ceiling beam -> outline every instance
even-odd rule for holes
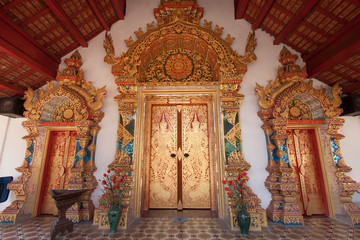
[[[350,0],[351,2],[359,6],[360,6],[360,1],[358,0]]]
[[[359,81],[355,83],[353,83],[347,86],[342,89],[343,93],[348,93],[346,94],[350,93],[357,92],[355,91],[360,90],[360,83]]]
[[[237,2],[237,6],[235,6],[235,19],[242,19],[245,13],[245,11],[247,7],[249,0],[238,0]]]
[[[306,61],[308,73],[309,77],[313,77],[327,69],[331,68],[338,64],[345,62],[349,58],[353,56],[357,53],[360,53],[360,28],[356,24],[353,28],[349,29],[349,31],[345,34],[340,37],[330,45],[317,54],[313,56]]]
[[[1,19],[0,20],[0,50],[33,68],[37,71],[50,78],[55,78],[57,73],[58,62],[56,61],[45,53],[38,47],[14,29]]]
[[[359,26],[360,22],[360,15],[358,16],[345,25],[338,31],[332,36],[329,38],[311,53],[309,55],[305,56],[304,57],[305,62],[306,61],[311,58],[312,58],[316,55],[321,51],[326,48],[327,48],[333,43],[340,41],[343,37],[345,35],[349,33],[351,29],[352,29],[356,26]]]
[[[311,10],[319,1],[319,0],[311,0],[307,1],[304,1],[303,4],[304,4],[302,8],[295,17],[292,18],[289,22],[276,37],[274,41],[274,44],[277,45],[281,43],[298,25],[305,17]]]
[[[106,31],[110,31],[110,27],[109,26],[106,22],[98,8],[95,2],[95,0],[89,0],[89,5],[90,3],[91,8],[94,12],[101,23]]]
[[[35,87],[39,84],[42,84],[42,86],[46,84],[44,83],[48,82],[46,80],[52,81],[51,80],[45,77],[44,77],[40,79],[34,83],[31,84],[31,87],[34,89],[38,89]]]
[[[11,82],[12,84],[16,84],[18,81],[23,80],[28,76],[30,76],[32,74],[33,70],[31,68],[30,70],[23,73],[18,76],[13,80]]]
[[[126,7],[126,0],[112,0],[112,3],[114,7],[115,11],[117,15],[120,20],[124,20],[125,13]]]
[[[1,6],[1,10],[6,10],[17,5],[18,4],[23,2],[23,0],[15,0],[13,1],[8,3],[2,7]]]
[[[76,26],[75,25],[67,15],[60,5],[57,1],[49,0],[44,0],[45,2],[52,11],[57,17],[64,25],[66,28],[72,35],[80,44],[83,47],[88,47],[88,44],[86,40],[82,34],[78,31]]]
[[[0,77],[3,76],[4,76],[15,71],[15,70],[23,65],[24,64],[20,62],[18,63],[17,64],[10,67],[10,68],[3,72],[1,72]],[[4,55],[6,55],[5,52]]]
[[[60,63],[60,59],[58,58],[47,50],[45,49],[36,41],[19,26],[12,21],[6,14],[5,12],[0,9],[0,19],[4,21],[8,25],[16,31],[25,38],[42,51],[58,63]]]
[[[48,8],[45,9],[32,16],[28,18],[24,21],[19,24],[22,26],[23,26],[29,23],[31,23],[48,13],[49,13],[52,11]]]
[[[252,29],[256,30],[260,26],[268,12],[273,4],[275,0],[268,0],[262,8],[262,9],[256,21],[253,23],[252,28]]]
[[[4,89],[8,91],[10,91],[17,94],[23,95],[25,91],[25,90],[19,87],[13,85],[4,81],[5,80],[0,80],[0,89]]]

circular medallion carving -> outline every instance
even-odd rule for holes
[[[74,110],[74,106],[72,102],[68,101],[65,101],[63,102],[57,106],[53,106],[53,108],[55,108],[53,113],[52,114],[51,121],[54,122],[71,122],[75,121],[74,116],[75,118]],[[53,104],[57,104],[55,101]]]
[[[294,106],[290,108],[289,111],[291,116],[296,118],[300,116],[301,115],[301,111],[300,110],[297,106]]]
[[[214,75],[208,61],[204,59],[201,55],[196,52],[186,49],[171,49],[156,57],[148,66],[146,70],[145,78],[145,82],[150,82],[158,84],[168,83],[175,84],[192,84],[210,82],[214,82]]]
[[[63,117],[66,119],[71,119],[73,117],[74,113],[72,109],[66,109],[63,113]]]
[[[289,113],[289,120],[312,120],[313,118],[312,112],[310,106],[306,103],[304,103],[301,99],[295,98],[291,100],[290,101],[288,105]]]
[[[193,66],[192,62],[189,58],[189,57],[183,54],[174,54],[176,55],[171,55],[167,60],[165,64],[165,70],[167,75],[171,78],[178,80],[183,79],[187,77],[191,74],[193,70]]]

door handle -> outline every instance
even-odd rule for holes
[[[174,158],[176,157],[176,153],[175,155],[174,153],[170,155],[173,159]]]
[[[189,157],[189,155],[190,154],[186,153],[185,152],[184,157],[188,158],[186,157]]]

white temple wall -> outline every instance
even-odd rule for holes
[[[265,169],[267,165],[267,155],[264,132],[261,128],[262,123],[256,112],[261,110],[257,103],[257,97],[254,90],[256,82],[263,86],[267,85],[269,81],[276,78],[279,65],[279,54],[284,45],[273,45],[274,38],[261,30],[256,30],[257,46],[255,51],[257,58],[256,62],[248,65],[248,71],[244,76],[239,93],[246,95],[241,107],[242,146],[245,158],[252,166],[249,172],[250,179],[249,185],[262,201],[261,206],[266,209],[271,199],[271,195],[265,187],[264,182],[269,173]],[[83,60],[84,79],[92,82],[97,89],[106,85],[107,93],[102,110],[105,114],[104,118],[100,124],[101,129],[98,135],[95,157],[97,170],[94,175],[100,180],[108,165],[113,161],[115,155],[118,123],[118,110],[114,97],[119,94],[111,71],[111,67],[103,62],[105,54],[103,47],[104,33],[102,33],[90,41],[88,48],[78,48]],[[213,29],[217,25],[224,27],[223,38],[228,34],[236,38],[232,45],[233,49],[242,54],[244,53],[248,34],[251,30],[251,25],[244,20],[234,20],[234,0],[198,0],[198,4],[204,8],[204,16],[201,22],[205,19],[212,22]],[[145,33],[147,23],[156,22],[153,11],[159,5],[160,1],[128,0],[127,5],[125,20],[119,21],[112,26],[110,32],[113,38],[116,57],[129,50],[123,41],[131,36],[136,40],[135,32],[140,26]],[[26,142],[20,138],[27,134],[20,123],[25,119],[11,119],[9,124],[8,131],[4,144],[4,150],[0,160],[0,176],[19,176],[15,169],[21,165],[25,155]],[[342,152],[346,163],[354,169],[349,175],[356,181],[360,182],[360,116],[356,117],[345,117],[345,124],[341,131],[346,137],[341,143]],[[94,205],[98,206],[98,199],[102,194],[101,190],[96,190],[93,195]],[[4,132],[1,125],[0,130],[0,144],[2,144]],[[0,204],[0,211],[9,205],[9,201]],[[314,88],[320,88],[321,82],[314,80]],[[299,66],[305,66],[302,61],[298,59]],[[61,70],[66,66],[62,63],[59,68]],[[70,58],[71,53],[61,59]],[[0,118],[0,124],[7,122]],[[293,53],[297,52],[286,46]],[[9,197],[14,200],[14,194]]]

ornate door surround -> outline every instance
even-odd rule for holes
[[[47,157],[47,151],[49,143],[49,136],[51,131],[76,131],[76,148],[70,175],[67,189],[91,189],[82,196],[81,202],[73,205],[67,212],[67,217],[74,222],[92,219],[94,212],[94,206],[91,199],[91,195],[97,185],[97,180],[93,174],[96,170],[94,159],[94,154],[97,134],[100,129],[99,124],[105,114],[99,110],[103,105],[102,101],[106,93],[105,87],[97,89],[83,79],[83,73],[81,69],[82,59],[78,51],[74,52],[70,58],[64,60],[67,66],[62,72],[58,72],[56,79],[58,82],[48,82],[46,88],[39,88],[36,94],[30,87],[25,93],[26,100],[24,104],[26,111],[23,115],[28,119],[22,123],[29,135],[23,137],[27,144],[26,154],[22,165],[15,170],[23,174],[9,184],[8,188],[16,194],[16,200],[0,214],[0,222],[9,222],[16,223],[19,215],[26,214],[38,215],[38,210],[41,190]]]
[[[196,0],[186,1],[170,1],[162,0],[159,8],[154,9],[154,14],[158,23],[157,27],[154,23],[148,24],[145,34],[140,27],[135,33],[138,40],[134,41],[131,36],[125,43],[130,49],[120,57],[116,57],[111,35],[106,34],[104,44],[106,54],[104,61],[112,66],[112,71],[120,94],[114,98],[118,102],[119,118],[117,149],[114,161],[109,165],[110,169],[115,170],[119,168],[127,174],[127,194],[123,201],[123,209],[118,228],[126,228],[133,219],[140,216],[140,203],[141,189],[140,180],[141,170],[139,158],[139,150],[142,146],[139,137],[139,126],[144,115],[138,115],[142,105],[140,100],[142,87],[147,90],[164,86],[165,93],[175,89],[190,92],[199,87],[200,91],[208,89],[215,89],[218,93],[218,105],[217,110],[221,119],[217,125],[221,133],[219,146],[220,150],[220,162],[217,171],[217,178],[235,179],[239,174],[250,169],[250,165],[245,160],[241,146],[240,105],[244,96],[238,93],[243,76],[247,70],[247,65],[255,61],[256,57],[254,50],[257,43],[253,32],[249,34],[245,55],[239,55],[230,46],[234,39],[228,34],[224,40],[220,37],[224,29],[216,25],[212,30],[212,22],[204,20],[204,25],[200,27],[200,22],[204,9],[198,6]],[[234,197],[225,197],[223,184],[217,180],[216,185],[221,197],[218,203],[219,217],[224,219],[232,229],[238,228],[236,218]],[[251,230],[259,230],[267,224],[265,212],[260,205],[260,200],[252,191],[250,187],[246,186],[246,192],[250,205],[248,209],[251,215]],[[102,228],[109,228],[107,216],[107,206],[101,205],[95,211],[94,224]],[[227,148],[225,152],[225,141]]]
[[[319,90],[312,87],[312,80],[305,82],[307,75],[305,68],[301,69],[295,62],[298,57],[284,47],[280,53],[280,61],[282,65],[278,70],[278,77],[264,88],[257,84],[255,91],[259,97],[258,102],[262,109],[257,113],[264,123],[262,127],[266,136],[268,155],[268,165],[266,169],[269,173],[265,185],[272,195],[272,199],[266,211],[269,218],[275,222],[281,222],[292,225],[304,224],[303,217],[295,200],[295,194],[296,188],[294,180],[291,176],[293,170],[289,163],[286,130],[295,126],[302,128],[313,128],[317,129],[318,142],[321,146],[319,153],[328,206],[328,215],[340,221],[355,225],[360,225],[360,209],[352,200],[352,195],[360,189],[360,185],[345,174],[352,169],[346,165],[341,153],[340,140],[345,137],[338,132],[345,120],[339,117],[342,111],[339,107],[341,103],[341,87],[337,84],[332,87],[331,92],[332,98],[326,93],[324,87]]]

